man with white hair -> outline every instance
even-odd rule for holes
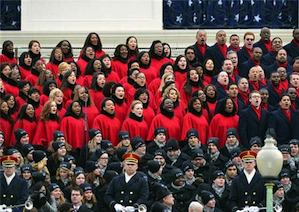
[[[190,203],[188,210],[188,212],[203,212],[203,205],[196,201],[194,201]]]
[[[217,89],[218,93],[218,100],[222,99],[228,96],[228,90],[227,85],[228,87],[229,80],[227,72],[223,71],[221,71],[218,75],[217,81],[215,85]]]

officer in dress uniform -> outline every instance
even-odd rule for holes
[[[0,174],[0,181],[1,185],[0,192],[1,197],[0,201],[0,205],[4,205],[9,206],[24,204],[25,202],[28,198],[28,187],[25,179],[21,178],[22,177],[17,176],[15,172],[16,168],[15,166],[17,161],[17,158],[13,156],[3,156],[0,160],[2,162],[3,170],[4,172]],[[12,210],[14,211],[14,212],[23,210],[21,209],[16,208]]]
[[[264,180],[259,172],[255,170],[256,160],[256,153],[252,151],[243,151],[240,155],[241,160],[242,158],[244,168],[240,175],[234,178],[232,182],[230,195],[229,200],[229,206],[231,211],[234,212],[240,209],[242,209],[246,206],[255,206],[262,207],[265,202],[265,184]]]
[[[140,156],[134,153],[125,153],[123,157],[124,168],[125,172],[119,176],[115,177],[111,182],[105,194],[104,200],[106,204],[110,207],[112,211],[120,212],[124,210],[126,206],[134,206],[134,204],[145,204],[148,198],[149,193],[149,189],[147,180],[145,176],[137,171],[138,167],[138,162],[141,160]]]

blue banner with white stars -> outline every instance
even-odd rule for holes
[[[261,28],[265,26],[272,28],[293,28],[298,27],[298,0],[163,0],[163,15],[164,29],[196,29],[200,28],[211,29],[225,28],[229,29],[240,28]]]
[[[21,30],[21,0],[0,0],[0,30]]]

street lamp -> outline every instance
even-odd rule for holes
[[[259,171],[263,177],[267,181],[265,185],[267,190],[266,203],[267,208],[267,212],[273,212],[273,189],[274,183],[270,181],[276,179],[282,168],[283,162],[283,158],[282,154],[275,145],[274,146],[275,140],[272,138],[266,138],[265,140],[265,144],[262,148],[257,155],[256,162],[257,160],[257,166]]]

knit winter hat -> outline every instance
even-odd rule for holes
[[[130,137],[128,131],[119,131],[118,135],[119,141],[125,140],[126,139],[130,139]]]
[[[33,150],[34,151],[35,150],[33,146],[30,144],[27,144],[23,145],[22,149],[23,157],[25,157]]]
[[[86,164],[86,172],[88,173],[92,172],[96,169],[100,167],[99,166],[97,162],[93,161],[87,161]]]
[[[188,130],[186,135],[188,139],[192,136],[194,136],[198,138],[199,138],[198,131],[195,129],[192,129]]]
[[[174,138],[170,138],[168,142],[166,143],[166,147],[167,151],[175,150],[179,150],[179,145],[176,139]]]
[[[47,157],[46,153],[44,151],[40,150],[35,150],[33,153],[33,159],[35,163],[38,163],[39,162],[46,157]]]
[[[163,133],[165,136],[167,134],[166,129],[163,127],[158,127],[156,128],[155,128],[154,132],[155,138],[159,133]]]
[[[16,129],[14,132],[14,133],[16,140],[16,141],[20,141],[20,139],[24,136],[28,134],[24,129]]]
[[[154,160],[150,160],[147,162],[147,166],[148,170],[152,173],[154,173],[158,172],[161,166],[160,162]]]
[[[56,130],[55,132],[54,130],[53,137],[53,138],[55,142],[58,138],[62,137],[65,137],[63,132],[61,131]]]
[[[207,145],[211,144],[209,143],[214,143],[214,145],[218,147],[219,139],[218,137],[210,137],[207,141]]]
[[[238,138],[238,134],[236,129],[234,128],[229,128],[226,132],[226,137],[231,136],[229,135],[233,135],[237,138]]]
[[[211,192],[207,191],[203,192],[202,191],[202,196],[201,196],[203,204],[206,205],[210,200],[215,198],[215,197]]]
[[[58,184],[54,183],[52,183],[48,186],[48,190],[51,192],[58,188],[60,188]]]
[[[52,144],[52,146],[55,152],[60,148],[66,145],[64,144],[66,143],[58,141],[54,141]]]
[[[131,145],[134,151],[140,147],[144,144],[145,144],[144,140],[139,136],[134,137],[131,141]]]
[[[91,129],[88,131],[89,135],[89,139],[92,140],[96,135],[101,133],[100,130],[96,129]]]

